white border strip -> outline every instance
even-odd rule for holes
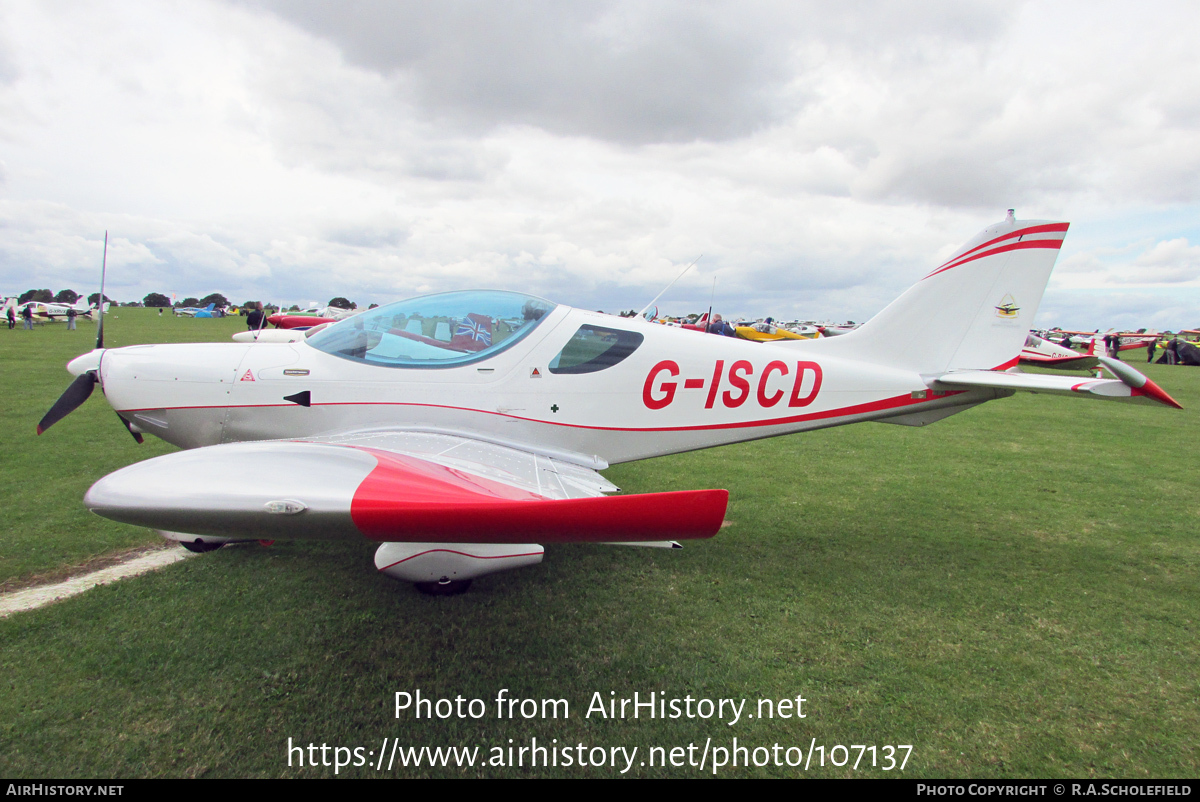
[[[51,603],[77,595],[97,586],[111,583],[127,577],[135,576],[164,567],[194,555],[181,548],[168,548],[154,551],[116,565],[58,583],[31,588],[0,596],[0,619],[13,613],[36,609]]]

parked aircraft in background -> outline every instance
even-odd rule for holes
[[[1139,332],[1117,332],[1114,328],[1104,332],[1089,332],[1058,330],[1052,330],[1046,333],[1051,334],[1071,335],[1074,341],[1084,344],[1099,342],[1098,348],[1103,349],[1105,336],[1116,335],[1119,339],[1119,350],[1122,351],[1146,348],[1149,342],[1158,340],[1161,336],[1157,331]]]
[[[847,323],[840,325],[822,325],[817,327],[823,337],[831,337],[843,335],[851,332],[859,328],[858,324]]]
[[[159,530],[195,550],[214,548],[228,539],[339,538],[376,541],[378,570],[431,591],[459,592],[473,577],[539,562],[546,542],[605,542],[673,545],[676,539],[712,537],[722,524],[728,493],[721,489],[625,495],[599,473],[610,464],[868,420],[921,426],[1018,391],[1179,406],[1156,384],[1122,362],[1097,356],[1115,380],[1012,373],[1068,226],[1064,223],[1008,220],[986,229],[867,323],[836,338],[759,344],[728,337],[707,337],[636,318],[617,318],[513,292],[476,291],[424,296],[370,310],[289,343],[155,345],[91,351],[68,364],[76,379],[38,425],[41,432],[84,402],[96,383],[135,438],[149,432],[185,450],[119,469],[91,486],[84,503],[102,517]]]
[[[211,303],[204,307],[183,307],[174,309],[175,316],[182,316],[206,318],[214,317],[215,303]]]
[[[267,323],[279,329],[295,329],[304,330],[327,323],[337,322],[338,318],[333,318],[313,315],[280,313],[270,315],[267,319]]]
[[[299,315],[309,315],[336,321],[344,319],[358,314],[365,310],[359,309],[346,309],[334,306],[330,306],[318,307],[314,306],[298,312]]]
[[[738,337],[748,340],[759,342],[773,342],[783,340],[813,339],[817,334],[816,330],[810,335],[801,334],[767,322],[760,322],[752,324],[735,326],[735,331]]]
[[[1088,354],[1082,354],[1072,349],[1030,333],[1021,352],[1020,362],[1045,367],[1065,369],[1093,369],[1099,364],[1097,355],[1102,352],[1102,344],[1098,345],[1099,340],[1090,340]]]
[[[335,322],[358,314],[365,310],[357,309],[350,310],[332,306],[312,307],[296,312],[287,312],[281,311],[267,318],[267,323],[279,329],[307,329],[326,323]]]
[[[69,304],[52,302],[28,301],[15,307],[15,315],[20,318],[25,308],[30,307],[34,318],[45,321],[66,320],[69,315],[71,308],[75,310],[77,317],[91,319],[95,308],[87,302],[86,298],[82,298],[73,304]],[[108,311],[109,303],[105,302],[105,311]]]
[[[780,327],[805,338],[814,339],[821,337],[820,327],[814,323],[803,323],[799,321],[779,323]]]

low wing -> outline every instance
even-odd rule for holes
[[[953,371],[935,376],[935,389],[986,388],[1015,391],[1096,397],[1103,399],[1162,404],[1181,409],[1180,405],[1156,384],[1132,367],[1118,360],[1097,356],[1096,360],[1112,373],[1117,379],[1090,379],[999,371]]]
[[[605,497],[618,489],[593,470],[562,460],[455,435],[419,432],[378,432],[298,440],[227,444],[179,452],[138,463],[104,477],[89,490],[84,503],[95,513],[118,521],[170,531],[235,538],[364,538],[381,542],[490,543],[656,541],[712,537],[719,530],[727,504],[727,490],[708,490]]]
[[[1095,356],[1081,354],[1073,357],[1061,356],[1048,356],[1031,352],[1022,352],[1019,358],[1021,362],[1043,367],[1066,369],[1090,369],[1099,364]]]

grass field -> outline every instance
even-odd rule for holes
[[[287,744],[358,748],[372,765],[339,769],[347,776],[620,776],[625,764],[540,768],[482,765],[521,746],[578,747],[639,748],[625,776],[711,776],[713,747],[779,747],[780,763],[823,745],[825,767],[756,766],[720,769],[717,776],[1092,777],[1196,777],[1199,773],[1200,549],[1192,435],[1200,408],[1200,370],[1153,365],[1145,371],[1186,407],[1184,411],[1029,395],[993,402],[923,429],[870,423],[614,467],[605,474],[630,493],[723,486],[731,493],[727,527],[714,539],[677,552],[598,546],[549,546],[543,565],[479,579],[465,596],[431,599],[373,572],[371,545],[308,543],[229,548],[0,622],[0,664],[9,690],[0,697],[0,775],[11,777],[325,777],[334,767],[299,767]],[[160,442],[137,447],[99,396],[39,439],[33,425],[71,379],[62,364],[90,347],[94,326],[71,334],[60,327],[0,335],[5,380],[5,532],[0,547],[0,575],[11,587],[116,550],[154,542],[152,535],[91,516],[79,502],[88,485],[110,469],[169,450]],[[586,714],[594,693],[606,700],[635,694],[742,700],[753,714],[758,700],[803,697],[805,718],[611,719]],[[122,310],[106,326],[107,344],[229,337],[241,321],[158,319],[146,310]],[[373,768],[386,737],[414,747],[480,747],[476,766]],[[394,693],[418,690],[425,696],[485,700],[482,718],[395,716]],[[567,700],[569,717],[498,719],[494,700],[503,688],[511,698]],[[885,745],[913,745],[904,770],[883,771]],[[683,765],[649,765],[676,747]],[[846,766],[837,745],[876,747],[850,750]]]

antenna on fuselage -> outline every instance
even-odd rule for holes
[[[648,310],[655,305],[658,299],[699,261],[703,254],[701,254],[692,262],[685,267],[684,270],[657,295],[636,315],[640,318]]]
[[[107,242],[108,234],[105,230],[104,247],[102,261],[102,273],[98,303],[98,324],[96,348],[103,349],[103,326],[104,304],[105,297],[104,293],[106,264]]]
[[[712,324],[712,311],[715,298],[715,291],[716,277],[714,275],[712,292],[710,296],[710,305],[705,320],[705,330]]]

